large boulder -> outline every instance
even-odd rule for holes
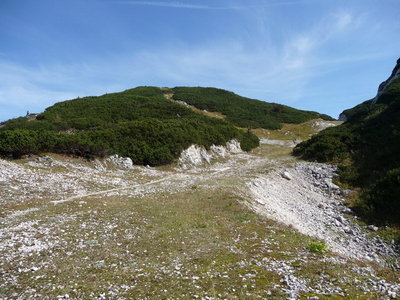
[[[107,158],[106,161],[109,162],[117,167],[125,169],[133,169],[133,163],[130,157],[120,157],[120,156],[116,154],[117,155],[113,155]]]
[[[182,152],[178,161],[178,166],[179,166],[183,168],[188,168],[191,166],[199,166],[205,164],[210,164],[212,156],[208,154],[205,148],[197,145],[191,145],[190,147],[183,151]]]

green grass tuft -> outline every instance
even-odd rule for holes
[[[317,241],[315,242],[311,242],[308,247],[308,250],[313,253],[324,254],[328,252],[329,248],[326,244],[325,242],[321,241]]]

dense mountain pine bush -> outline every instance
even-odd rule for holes
[[[191,87],[177,87],[173,89],[173,99],[183,101],[199,109],[221,113],[226,116],[227,120],[240,127],[253,128],[280,129],[283,123],[301,123],[313,119],[320,118],[332,121],[331,117],[314,112],[298,110],[284,105],[246,98],[225,90],[213,88]]]
[[[341,167],[340,180],[353,186],[362,188],[361,198],[355,208],[369,220],[381,223],[388,223],[400,225],[400,77],[391,83],[377,100],[375,104],[370,100],[344,112],[348,119],[345,123],[337,127],[327,129],[314,136],[309,140],[298,145],[294,150],[294,154],[310,160],[316,160],[322,162],[328,162],[339,163]]]

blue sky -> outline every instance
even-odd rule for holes
[[[379,83],[387,78],[400,55],[400,0],[334,0],[176,0],[145,1],[125,0],[0,0],[0,120],[21,116],[27,112],[40,112],[53,103],[77,97],[115,92],[141,85],[170,86],[211,86],[227,89],[248,97],[289,105],[297,108],[322,112],[336,117],[343,110],[375,96]]]

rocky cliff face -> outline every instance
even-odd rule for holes
[[[372,104],[375,104],[378,100],[379,98],[386,89],[390,84],[395,79],[400,77],[400,57],[397,61],[396,65],[393,70],[391,74],[388,79],[384,81],[380,84],[378,88],[377,94],[374,99],[373,97]],[[342,112],[339,116],[338,120],[341,121],[347,121],[348,118],[344,112]]]
[[[389,78],[380,84],[378,90],[376,97],[374,98],[372,104],[376,103],[380,96],[386,89],[393,80],[399,77],[400,77],[400,57],[397,61],[396,65],[393,70]]]
[[[340,121],[346,122],[347,120],[347,116],[345,115],[346,114],[342,112],[339,116],[338,119]]]

